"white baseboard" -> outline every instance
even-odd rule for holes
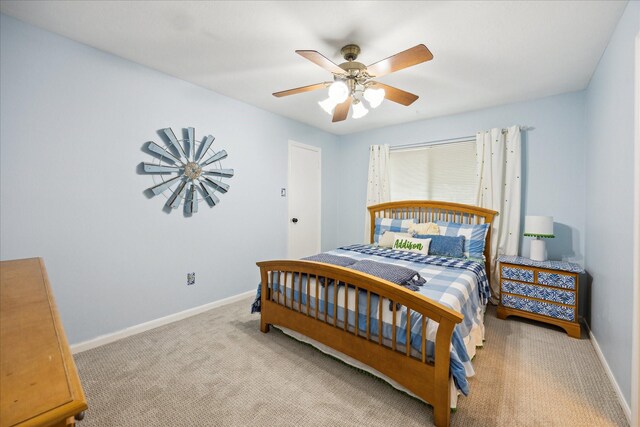
[[[209,303],[156,319],[101,336],[85,341],[71,345],[70,348],[73,354],[79,353],[146,331],[199,314],[209,310],[235,302],[255,294],[256,290],[251,290],[243,293]]]
[[[621,406],[630,426],[631,424],[631,410],[629,405],[625,398],[603,354],[599,345],[588,324],[585,321],[584,324],[587,328],[591,342],[601,363],[602,364],[609,379],[612,384]]]

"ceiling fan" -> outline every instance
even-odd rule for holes
[[[419,97],[416,95],[373,80],[374,79],[433,59],[433,55],[424,44],[420,44],[397,54],[367,66],[355,60],[360,53],[360,46],[353,44],[348,44],[341,49],[341,54],[347,62],[336,64],[315,50],[295,50],[298,54],[333,74],[333,82],[329,81],[273,93],[277,98],[316,90],[329,87],[329,97],[318,103],[326,112],[333,115],[332,123],[346,120],[350,108],[353,104],[352,117],[357,119],[366,115],[368,111],[359,97],[360,93],[372,109],[380,105],[385,98],[405,106],[411,105]]]

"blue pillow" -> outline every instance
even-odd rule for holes
[[[410,225],[416,223],[416,219],[407,219],[403,220],[399,219],[381,218],[375,218],[374,239],[374,243],[378,244],[380,236],[386,231],[407,233]]]
[[[447,236],[465,236],[464,247],[464,256],[468,258],[473,258],[482,259],[485,247],[485,238],[488,230],[489,224],[463,224],[440,221],[435,221],[439,228],[440,235]]]
[[[429,255],[436,255],[460,258],[464,258],[464,236],[448,236],[432,235],[426,234],[428,235],[415,235],[414,238],[432,239],[429,248]]]

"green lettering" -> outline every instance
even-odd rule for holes
[[[415,249],[422,250],[423,248],[423,244],[421,243],[413,243],[405,239],[399,239],[394,242],[394,246],[392,246],[396,249],[406,249],[410,250]]]

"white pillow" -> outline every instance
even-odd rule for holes
[[[394,244],[397,237],[409,238],[413,237],[410,234],[398,232],[386,231],[379,237],[378,246],[381,247],[391,248]]]
[[[430,246],[431,239],[420,239],[409,237],[397,237],[394,242],[393,249],[397,250],[401,250],[420,253],[424,255],[428,255],[429,246]]]
[[[427,234],[439,235],[439,226],[431,221],[426,223],[417,223],[409,225],[408,232],[412,235],[429,235]]]

